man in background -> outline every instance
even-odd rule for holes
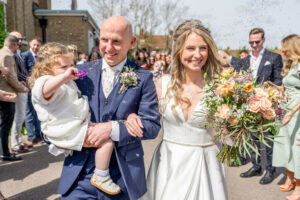
[[[29,151],[28,148],[31,148],[32,146],[22,142],[22,128],[25,118],[25,112],[27,101],[27,93],[23,93],[19,92],[17,96],[15,104],[15,113],[11,131],[11,150],[12,152],[21,153],[25,153]],[[18,48],[16,54],[15,52],[14,57],[17,67],[17,73],[18,79],[23,85],[27,87],[26,80],[28,76],[28,72],[25,65],[23,58],[21,56],[20,48],[21,48],[23,40],[22,34],[16,31],[12,31],[9,35],[14,36],[18,39]]]
[[[269,81],[277,85],[282,85],[282,78],[281,73],[283,65],[281,56],[279,54],[271,52],[267,50],[263,47],[265,40],[265,34],[263,28],[255,28],[250,31],[249,36],[249,43],[252,49],[249,56],[241,60],[239,64],[235,69],[238,73],[241,69],[242,70],[246,71],[250,69],[253,77],[256,79],[256,83],[260,84]],[[267,184],[273,181],[275,169],[272,165],[273,142],[268,140],[267,140],[269,147],[265,147],[266,155],[266,172],[264,176],[260,181],[260,184]],[[249,177],[260,175],[262,173],[261,152],[261,147],[259,142],[256,142],[260,155],[256,162],[255,156],[255,152],[251,152],[251,161],[253,165],[249,170],[239,175],[244,178]],[[268,132],[264,134],[273,134]]]
[[[0,78],[0,90],[7,92],[14,93],[19,93],[23,92],[24,93],[28,92],[28,88],[22,83],[18,80],[17,71],[17,67],[15,59],[15,54],[19,47],[18,39],[14,36],[10,35],[6,37],[4,43],[4,47],[0,51],[0,66],[4,66],[8,68],[9,72],[4,77],[3,74]],[[21,160],[21,158],[15,156],[15,154],[10,153],[8,146],[8,142],[9,132],[12,125],[15,112],[15,102],[7,100],[0,100],[0,134],[1,138],[0,155],[2,160],[7,161],[14,161]]]
[[[40,142],[41,142],[41,131],[40,122],[38,119],[36,112],[33,107],[31,100],[31,92],[28,93],[28,98],[26,110],[25,115],[25,124],[26,130],[28,134],[28,141],[30,141],[32,146],[33,145],[34,145]],[[30,74],[32,68],[35,64],[37,60],[38,54],[39,49],[41,45],[41,41],[38,37],[34,37],[29,43],[30,49],[22,54],[22,58],[23,58],[28,71]]]

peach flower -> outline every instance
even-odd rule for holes
[[[228,105],[224,104],[222,106],[218,108],[218,114],[217,112],[216,116],[221,118],[224,119],[228,119],[230,115],[230,107]]]
[[[261,88],[256,88],[254,89],[255,93],[255,98],[259,100],[265,97],[268,97],[267,93]]]
[[[220,75],[222,76],[220,77],[227,79],[231,77],[236,77],[237,76],[237,72],[235,72],[233,67],[231,67],[227,68],[223,69],[223,70]]]
[[[227,68],[223,69],[222,73],[221,71],[221,76],[224,77],[228,77],[228,78],[233,75],[234,71],[234,68],[232,67]]]
[[[273,87],[267,87],[269,88],[265,88],[265,91],[268,95],[270,100],[276,99],[276,98],[280,97],[280,92],[276,89]]]
[[[260,101],[256,100],[252,98],[251,97],[247,104],[247,110],[251,111],[252,112],[257,113],[260,109]]]
[[[260,109],[263,111],[269,110],[272,106],[272,102],[267,98],[262,98],[260,101]]]
[[[243,87],[244,92],[248,93],[252,92],[253,88],[254,88],[254,84],[252,83],[248,83],[244,85],[246,86]]]
[[[263,113],[263,117],[266,119],[271,120],[275,118],[276,117],[276,113],[275,113],[274,109],[271,108],[271,109],[266,110],[261,113]]]
[[[237,125],[239,121],[237,117],[231,117],[228,119],[228,123],[229,122],[231,126],[233,126]]]
[[[231,92],[232,93],[236,92],[235,91],[235,82],[233,81],[229,82],[227,82],[223,84],[221,84],[217,87],[216,91],[218,95],[222,96],[226,96],[227,94]]]

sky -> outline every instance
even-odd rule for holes
[[[228,48],[235,49],[244,47],[250,49],[248,42],[249,36],[249,32],[252,28],[259,27],[263,28],[265,31],[265,47],[270,48],[280,47],[281,40],[286,36],[293,33],[300,34],[300,0],[184,0],[184,2],[189,8],[184,15],[186,19],[192,18],[201,20],[211,31],[218,48]],[[70,9],[71,0],[52,0],[52,9]],[[84,10],[88,10],[93,17],[93,9],[89,7],[88,0],[77,0],[78,9]],[[101,27],[101,21],[97,24]],[[140,0],[144,2],[148,0]]]

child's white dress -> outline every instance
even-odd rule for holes
[[[51,143],[49,147],[49,152],[55,155],[63,153],[67,155],[71,153],[71,151],[65,151],[56,147],[59,147],[80,151],[84,142],[90,116],[88,101],[86,96],[82,96],[74,81],[70,81],[67,83],[62,85],[53,95],[49,100],[44,99],[42,92],[43,86],[46,80],[53,76],[46,75],[37,79],[32,90],[32,102],[38,117],[41,122],[41,128],[43,133]]]

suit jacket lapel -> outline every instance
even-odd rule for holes
[[[94,113],[96,119],[96,122],[100,122],[100,106],[105,102],[100,101],[100,90],[102,89],[101,86],[99,90],[99,88],[101,81],[102,62],[102,61],[103,60],[99,60],[99,65],[97,66],[92,66],[96,68],[95,69],[88,72],[90,73],[93,73],[93,75],[89,75],[93,83],[94,89],[94,91],[91,96],[92,96],[92,102],[91,100],[90,105],[91,109],[95,112]],[[87,70],[89,70],[88,68]]]
[[[268,57],[266,54],[267,54],[267,53],[266,49],[264,53],[263,52],[263,57],[262,57],[257,73],[258,78],[260,76],[262,71],[264,67],[264,65]]]

